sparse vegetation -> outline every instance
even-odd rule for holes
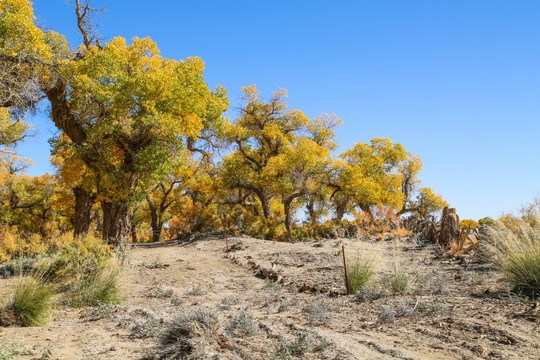
[[[187,293],[187,295],[195,296],[199,296],[207,294],[207,293],[200,284],[197,284],[197,285],[190,289]]]
[[[154,297],[161,298],[171,298],[175,296],[174,291],[173,289],[163,289],[163,288],[158,282],[152,289],[152,293]]]
[[[253,335],[257,333],[258,326],[256,324],[253,319],[253,313],[248,310],[241,310],[233,319],[228,325],[227,329],[231,334],[236,335],[245,336],[249,336]]]
[[[413,275],[402,270],[398,264],[394,264],[393,272],[389,278],[389,283],[391,288],[394,293],[403,294],[410,294],[414,291],[413,287],[415,279],[414,279]]]
[[[306,333],[302,333],[292,341],[283,339],[277,352],[276,353],[275,358],[279,359],[283,359],[287,360],[292,359],[295,357],[300,357],[306,353],[306,352],[310,351],[313,345],[313,341],[310,336]]]
[[[223,339],[220,329],[220,323],[218,315],[214,310],[199,309],[189,314],[182,315],[173,320],[168,326],[161,337],[161,344],[158,354],[159,358],[170,359],[188,359],[203,358],[206,354],[219,347]]]
[[[374,261],[358,256],[352,259],[347,259],[347,265],[348,287],[349,293],[354,294],[358,291],[361,291],[365,286],[369,284],[375,274],[374,265]]]
[[[302,313],[306,314],[307,320],[311,323],[316,325],[320,325],[329,323],[331,319],[329,313],[335,310],[327,300],[323,299],[317,301],[302,308]]]
[[[0,360],[15,360],[17,356],[19,353],[14,347],[5,345],[0,345]]]
[[[540,226],[535,225],[540,219],[540,214],[535,217],[531,217],[534,221],[527,221],[523,218],[509,217],[500,221],[496,224],[487,228],[486,246],[483,251],[484,257],[495,263],[499,268],[505,279],[513,292],[534,298],[540,297]]]
[[[122,298],[118,283],[118,271],[103,271],[98,273],[88,275],[75,282],[69,293],[68,304],[75,307],[90,306],[95,306],[101,304],[117,304],[121,302]]]

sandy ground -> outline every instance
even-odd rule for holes
[[[48,326],[0,328],[0,344],[18,349],[18,359],[157,359],[162,348],[159,338],[170,322],[180,316],[210,309],[219,320],[220,328],[213,334],[221,340],[200,345],[207,351],[200,359],[535,359],[540,359],[540,320],[537,304],[512,298],[504,294],[504,286],[493,269],[469,257],[451,259],[440,255],[435,246],[411,240],[374,241],[369,239],[345,239],[290,243],[263,241],[245,237],[230,237],[231,251],[226,254],[224,238],[208,236],[198,240],[142,246],[131,249],[129,264],[121,274],[121,283],[125,299],[122,305],[82,309],[57,308],[54,319]],[[343,244],[350,259],[357,256],[374,260],[377,273],[373,291],[379,298],[359,299],[354,295],[345,295],[340,249]],[[414,292],[408,295],[394,294],[387,283],[395,265],[415,278]],[[254,317],[244,325],[250,326],[251,333],[243,332],[231,322],[240,314],[249,314]],[[7,300],[13,288],[14,279],[0,279],[0,300]],[[276,277],[275,281],[267,279],[260,273]]]

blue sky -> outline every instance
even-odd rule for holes
[[[540,193],[540,20],[540,2],[536,1],[457,0],[287,1],[175,1],[95,0],[96,7],[106,7],[106,13],[98,18],[104,41],[118,35],[128,38],[150,36],[158,45],[165,57],[178,59],[199,55],[206,63],[206,79],[212,88],[219,83],[229,90],[231,106],[227,116],[236,118],[241,86],[256,84],[261,92],[268,94],[281,87],[289,91],[288,105],[313,117],[325,112],[336,114],[345,122],[336,134],[342,150],[375,137],[387,137],[423,158],[422,182],[444,196],[463,218],[479,218],[513,211]],[[81,42],[72,8],[63,0],[34,0],[35,12],[41,24],[66,35],[71,44],[76,46]],[[57,132],[45,115],[33,118],[37,135],[19,147],[19,151],[37,163],[28,173],[37,174],[52,170],[48,164],[49,150],[47,140]]]

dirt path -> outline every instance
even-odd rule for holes
[[[534,304],[503,299],[500,293],[502,286],[493,270],[469,259],[454,260],[436,257],[436,248],[409,241],[328,240],[293,244],[270,242],[241,237],[231,239],[233,252],[225,253],[223,238],[207,237],[198,241],[137,247],[131,251],[130,265],[121,275],[125,299],[123,305],[84,309],[58,308],[54,320],[49,326],[25,328],[0,328],[0,344],[17,348],[22,352],[18,359],[37,359],[49,348],[53,359],[85,360],[96,359],[139,359],[159,353],[158,338],[169,322],[179,316],[203,309],[214,311],[221,325],[219,346],[209,343],[207,358],[228,359],[540,359],[540,335],[538,317],[523,316]],[[377,299],[361,302],[354,295],[344,296],[340,251],[342,243],[350,257],[357,254],[374,260],[377,266],[377,293],[388,288],[385,279],[396,264],[405,271],[412,273],[416,281],[414,294],[397,296],[388,290]],[[13,287],[14,279],[1,279],[0,284],[0,297],[5,298]],[[240,314],[250,314],[251,318],[242,323],[232,321]],[[278,281],[266,280],[261,273],[279,276]],[[252,325],[253,335],[242,332]]]

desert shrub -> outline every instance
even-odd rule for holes
[[[385,296],[386,294],[386,290],[384,287],[380,289],[378,289],[372,284],[367,285],[369,286],[365,286],[360,290],[356,291],[355,296],[356,294],[356,300],[359,302],[363,302],[376,300]]]
[[[488,216],[489,217],[485,217],[478,220],[479,225],[483,225],[488,226],[494,225],[496,224],[496,220]]]
[[[231,334],[238,335],[248,336],[256,334],[258,328],[256,324],[253,319],[253,313],[248,310],[241,310],[232,320],[227,328],[227,329]]]
[[[104,244],[98,239],[88,236],[78,240],[73,240],[61,248],[49,259],[41,264],[41,271],[49,281],[54,282],[76,281],[81,277],[101,272],[104,268],[114,268],[116,264],[113,253],[109,246]]]
[[[35,268],[36,263],[36,259],[32,258],[28,258],[22,257],[24,258],[17,258],[7,261],[4,265],[0,266],[0,278],[9,278],[15,276],[21,275],[28,274]]]
[[[182,315],[173,320],[161,336],[161,344],[158,358],[163,359],[189,359],[198,357],[203,358],[211,349],[214,350],[219,346],[223,336],[219,333],[220,325],[218,314],[214,310],[199,309],[192,313]]]
[[[102,303],[110,303],[115,304],[119,302],[121,298],[118,283],[118,264],[113,252],[108,245],[104,245],[99,239],[89,236],[69,242],[50,258],[43,261],[40,265],[39,270],[44,281],[56,285],[60,292],[64,292],[64,298],[69,305],[78,307],[87,305],[92,306]]]
[[[330,322],[330,315],[329,313],[335,310],[325,299],[312,303],[302,308],[302,312],[306,315],[308,322],[319,325],[324,324]]]
[[[6,226],[0,227],[0,261],[7,261],[13,258],[24,257],[31,258],[40,255],[53,254],[72,240],[73,235],[69,233],[52,233],[50,237],[43,237],[36,233],[24,233],[20,231],[14,226]]]
[[[299,226],[293,223],[292,236],[292,240],[299,241],[309,239],[324,239],[335,238],[337,235],[336,230],[336,226],[329,221],[322,224],[307,224]]]
[[[411,294],[413,291],[414,279],[413,275],[402,270],[398,264],[394,265],[393,273],[389,277],[389,284],[391,288],[394,293],[405,294]]]
[[[358,291],[361,291],[373,278],[375,274],[373,261],[360,257],[356,257],[351,259],[347,259],[347,266],[348,288],[350,294],[354,294]]]
[[[313,346],[314,342],[308,333],[301,333],[297,338],[291,341],[284,340],[280,342],[279,348],[276,354],[275,353],[275,358],[280,359],[291,359],[294,357],[301,357],[311,350]]]
[[[86,275],[74,283],[68,294],[69,297],[68,304],[75,307],[90,306],[96,306],[102,304],[117,304],[121,302],[122,298],[118,283],[118,271],[110,270],[105,270]]]
[[[506,217],[503,221],[499,221],[496,226],[491,226],[486,230],[485,245],[483,252],[483,256],[497,265],[501,272],[504,278],[510,286],[512,291],[518,294],[537,298],[540,294],[540,227],[533,227],[530,222],[514,217]],[[540,221],[540,215],[535,215],[537,216]]]
[[[35,325],[41,325],[47,322],[52,313],[54,305],[54,298],[55,292],[53,286],[45,283],[33,277],[20,278],[15,287],[14,295],[12,301],[2,309],[0,317],[4,326],[12,325],[16,324],[28,326]],[[10,320],[13,323],[9,324]]]
[[[0,360],[15,360],[19,352],[13,347],[12,346],[0,345]]]

